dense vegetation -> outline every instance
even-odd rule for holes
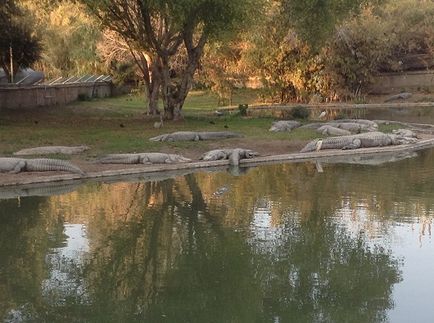
[[[166,117],[179,117],[188,91],[193,87],[208,88],[218,95],[220,104],[230,104],[233,89],[253,80],[262,87],[264,97],[274,102],[299,102],[359,99],[366,94],[376,73],[428,68],[434,64],[434,2],[419,0],[324,1],[312,0],[264,0],[234,1],[202,0],[153,1],[47,0],[41,1],[21,0],[18,7],[8,0],[1,0],[5,3],[0,12],[0,23],[12,27],[18,24],[7,24],[11,17],[20,23],[23,43],[33,47],[32,56],[14,64],[22,67],[29,66],[40,56],[36,68],[43,70],[48,77],[79,74],[110,73],[118,83],[135,82],[144,90],[150,114],[158,113],[158,103],[162,100]],[[0,39],[0,62],[7,73],[4,61],[8,54],[11,41]]]
[[[34,63],[40,56],[41,48],[39,39],[32,31],[33,25],[25,18],[27,13],[24,9],[19,6],[12,0],[0,0],[0,66],[11,81],[13,80],[13,76],[18,71],[19,67],[24,68],[28,67]]]

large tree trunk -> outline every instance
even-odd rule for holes
[[[176,78],[175,72],[167,66],[163,66],[162,89],[162,96],[164,107],[164,113],[166,119],[175,120],[179,120],[183,118],[181,112],[185,99],[187,92],[184,97],[180,92],[181,88],[179,82]]]
[[[148,114],[155,116],[159,114],[158,105],[159,96],[159,92],[161,84],[161,72],[158,64],[158,60],[151,58],[150,55],[140,52],[137,55],[131,48],[130,50],[132,55],[143,74],[143,78],[145,89],[145,98],[148,102]]]
[[[151,115],[155,116],[159,114],[158,104],[159,94],[160,84],[158,83],[153,82],[153,84],[150,90],[147,98],[148,100],[148,113]]]
[[[159,114],[158,105],[160,86],[161,88],[161,72],[158,65],[155,63],[153,63],[151,69],[151,75],[149,83],[148,87],[147,85],[148,113],[155,116],[155,115]]]
[[[177,75],[175,71],[170,69],[170,66],[167,59],[162,59],[162,96],[164,105],[165,117],[168,119],[178,120],[182,119],[182,109],[186,98],[192,86],[193,78],[199,63],[199,61],[202,55],[206,39],[204,35],[195,47],[192,46],[192,42],[189,38],[185,42],[188,55],[188,62],[184,69]]]

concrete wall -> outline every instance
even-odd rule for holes
[[[20,86],[0,86],[0,109],[31,109],[39,107],[58,105],[64,105],[72,102],[78,100],[79,96],[89,97],[87,98],[96,97],[100,98],[112,96],[112,83],[100,83],[67,84],[47,86],[43,85],[29,86],[24,87]]]
[[[421,91],[434,92],[434,70],[429,70],[425,71],[410,72],[396,73],[392,73],[382,74],[375,77],[374,83],[371,87],[369,92],[372,94],[385,94],[398,93],[404,91]]]

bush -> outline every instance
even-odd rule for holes
[[[329,86],[336,93],[329,93],[329,97],[333,96],[339,99],[349,99],[356,100],[364,95],[371,86],[373,80],[373,76],[381,72],[398,72],[410,67],[405,64],[409,58],[420,55],[428,57],[434,56],[432,44],[434,40],[434,3],[411,0],[397,0],[373,9],[368,7],[362,14],[347,21],[338,28],[335,36],[321,54],[324,67],[324,75],[328,76]]]
[[[240,115],[243,116],[247,116],[247,114],[248,104],[239,104],[238,108],[239,110]]]
[[[291,117],[294,119],[308,119],[310,114],[309,110],[305,107],[303,106],[297,106],[291,109]]]

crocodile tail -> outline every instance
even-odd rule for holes
[[[160,136],[153,137],[148,140],[156,142],[162,141],[160,142],[167,141],[168,139],[168,134],[164,134],[162,135],[158,135]]]
[[[98,163],[109,164],[137,164],[141,162],[141,156],[137,154],[114,154],[112,155],[108,155],[97,160]]]
[[[185,162],[191,162],[192,160],[188,158],[181,156],[179,156],[177,161],[180,162],[184,163]]]
[[[70,162],[65,160],[53,159],[42,158],[40,159],[32,159],[26,160],[26,167],[27,171],[62,171],[74,173],[82,175],[86,174],[78,167],[74,165]]]

